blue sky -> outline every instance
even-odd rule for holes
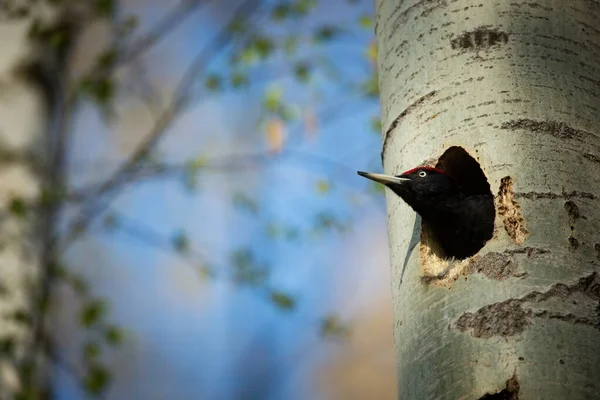
[[[370,119],[378,113],[378,103],[343,91],[320,75],[310,87],[284,77],[268,84],[283,86],[286,100],[305,106],[316,92],[326,97],[315,107],[339,107],[338,116],[319,128],[314,139],[309,139],[302,129],[292,130],[286,144],[291,155],[256,167],[230,172],[200,173],[198,192],[189,194],[178,179],[157,179],[130,186],[112,206],[134,226],[164,236],[164,246],[149,245],[130,230],[106,233],[100,224],[69,252],[68,265],[81,271],[91,280],[94,292],[111,300],[111,318],[132,332],[121,350],[105,354],[117,377],[108,399],[309,399],[334,399],[335,393],[323,389],[314,374],[335,364],[342,354],[352,354],[353,338],[344,343],[319,336],[319,321],[324,315],[336,314],[350,323],[372,313],[375,306],[387,313],[389,297],[384,201],[353,170],[379,170],[380,137],[371,130]],[[260,152],[265,149],[260,106],[265,84],[245,90],[208,97],[183,116],[160,147],[160,153],[171,162],[201,155],[210,157]],[[78,120],[76,152],[82,166],[73,174],[76,181],[92,180],[107,174],[140,136],[149,120],[136,102],[124,97],[120,110],[122,119],[108,126],[88,108]],[[222,15],[205,11],[190,19],[147,56],[157,87],[167,89],[204,40],[213,34]],[[268,286],[297,297],[296,309],[286,312],[272,305],[264,289],[236,285],[230,279],[230,253],[240,248],[250,248],[258,260],[272,266]],[[368,76],[363,50],[372,39],[372,32],[360,28],[356,27],[324,54],[336,60],[345,81],[358,82]],[[304,237],[290,243],[265,236],[265,224],[279,220],[305,230],[322,210],[350,223],[349,231]],[[331,16],[352,22],[371,5],[352,8],[343,1],[327,2],[301,28],[305,30]],[[62,316],[66,355],[77,360],[79,345],[86,337],[69,318],[70,303]],[[168,249],[169,238],[178,231],[186,231],[196,255],[192,263]],[[231,197],[238,190],[255,199],[260,208],[257,216],[232,207]],[[61,372],[57,392],[60,400],[85,398],[71,379]],[[215,270],[215,279],[200,279],[195,267],[204,262]],[[165,8],[155,4],[141,13],[148,21],[155,20]],[[314,189],[317,181],[328,180],[332,189],[323,196]],[[388,338],[380,344],[391,358],[391,322]],[[212,68],[225,68],[221,58]],[[383,370],[392,377],[395,371],[388,366]]]

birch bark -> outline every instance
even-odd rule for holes
[[[0,170],[0,242],[2,246],[0,252],[0,284],[2,288],[0,299],[0,339],[7,347],[10,342],[15,342],[15,352],[7,350],[0,355],[0,398],[12,399],[21,386],[18,370],[18,360],[22,359],[30,334],[23,324],[19,324],[12,316],[18,311],[28,310],[30,306],[31,292],[40,269],[40,262],[36,244],[33,240],[35,220],[29,215],[18,216],[20,207],[32,203],[37,199],[42,185],[39,175],[33,171],[31,161],[36,148],[42,143],[46,117],[43,98],[36,88],[19,79],[16,73],[17,67],[28,58],[32,49],[28,40],[28,20],[7,18],[3,17],[0,21],[0,102],[0,147],[1,151]]]
[[[539,2],[518,0],[475,1],[471,0],[376,0],[376,26],[384,140],[382,156],[386,174],[396,174],[423,163],[434,163],[450,146],[459,146],[479,162],[496,196],[495,236],[474,258],[452,262],[435,257],[423,236],[422,244],[409,252],[410,243],[419,240],[420,224],[411,209],[392,193],[387,193],[399,393],[402,400],[503,398],[510,399],[600,399],[600,97],[600,2],[587,0],[548,0]],[[406,271],[400,284],[400,274],[406,263]]]
[[[36,20],[51,24],[60,14],[56,7],[16,0],[2,5],[0,9],[0,108],[0,399],[26,398],[46,398],[49,394],[48,364],[44,362],[45,342],[41,322],[46,312],[42,309],[50,298],[41,298],[43,287],[49,284],[49,272],[56,260],[51,239],[57,227],[58,205],[53,202],[42,202],[42,193],[58,191],[63,161],[55,156],[61,153],[57,148],[58,115],[61,102],[58,93],[59,72],[55,69],[56,59],[53,54],[46,54],[46,49],[33,40],[32,27]],[[52,50],[59,49],[58,43]]]

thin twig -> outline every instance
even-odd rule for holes
[[[203,0],[183,0],[166,15],[145,35],[133,42],[130,47],[117,61],[115,67],[129,63],[154,46],[159,41],[165,37],[169,32],[181,25],[182,21],[191,15],[196,8],[202,5]]]
[[[187,106],[194,80],[204,71],[210,59],[222,49],[232,39],[232,33],[230,29],[230,24],[227,24],[215,38],[194,59],[184,74],[179,83],[169,106],[162,112],[150,133],[124,164],[93,193],[88,204],[85,204],[81,213],[69,226],[60,247],[64,249],[85,230],[93,220],[105,210],[135,174],[141,163],[150,153],[164,135],[173,122],[175,118]],[[238,7],[230,21],[234,21],[242,17],[248,18],[260,9],[258,0],[248,0]]]

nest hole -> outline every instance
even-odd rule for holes
[[[487,394],[479,398],[478,400],[519,400],[520,385],[515,375],[506,381],[506,387],[497,393]]]
[[[459,146],[452,146],[445,151],[438,160],[435,167],[441,169],[454,179],[465,197],[466,205],[477,218],[469,218],[468,233],[456,236],[456,242],[448,247],[442,247],[424,221],[421,232],[421,241],[428,249],[426,253],[435,255],[437,259],[465,259],[477,254],[493,236],[494,230],[495,211],[494,198],[488,181],[477,160],[470,155],[465,149]]]

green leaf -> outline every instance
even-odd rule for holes
[[[248,78],[246,74],[238,73],[234,73],[231,77],[231,85],[235,88],[237,88],[248,85]]]
[[[263,285],[268,277],[268,268],[263,265],[261,266],[257,265],[252,252],[248,249],[241,249],[232,253],[231,257],[231,261],[233,268],[233,280],[239,284],[245,284],[255,286]]]
[[[259,206],[257,202],[253,199],[252,199],[247,195],[241,192],[236,192],[233,196],[233,205],[238,208],[242,210],[246,211],[253,215],[257,215],[259,212]]]
[[[336,231],[341,233],[347,229],[347,226],[330,213],[324,211],[317,214],[315,219],[314,228],[315,233],[323,233],[329,231]]]
[[[201,265],[196,268],[198,274],[201,279],[206,279],[213,278],[215,275],[214,271],[208,266],[206,265]]]
[[[201,155],[190,161],[190,166],[197,170],[201,169],[205,167],[209,164],[209,159],[205,156]]]
[[[284,3],[280,3],[274,7],[271,13],[271,16],[272,20],[280,22],[287,18],[291,13],[291,6],[288,4]]]
[[[244,19],[240,18],[235,18],[230,24],[228,28],[228,30],[232,33],[236,34],[243,33],[245,30],[247,25]]]
[[[350,331],[349,327],[342,323],[340,319],[336,315],[332,315],[325,318],[321,321],[321,335],[328,337],[347,337]]]
[[[365,93],[366,96],[374,98],[377,98],[379,94],[379,85],[378,78],[377,74],[372,74],[370,78],[365,82],[362,85],[362,89]]]
[[[327,194],[331,189],[331,185],[328,181],[324,180],[319,180],[316,184],[315,188],[316,188],[317,193],[321,194],[322,195]]]
[[[114,347],[119,346],[123,341],[125,335],[123,329],[115,325],[111,325],[106,328],[104,333],[105,335],[106,342],[110,345]]]
[[[292,10],[295,14],[299,16],[303,16],[307,14],[309,12],[317,5],[317,1],[315,0],[297,0],[296,2],[292,4]]]
[[[4,337],[0,339],[0,359],[9,359],[13,357],[14,357],[16,348],[16,342],[14,337]]]
[[[172,240],[172,245],[175,250],[179,253],[186,253],[190,250],[190,245],[189,238],[185,232],[177,232],[179,233],[175,234]]]
[[[115,11],[116,7],[115,0],[96,0],[95,8],[99,15],[103,17],[109,17],[113,15]]]
[[[58,262],[54,261],[56,262],[50,262],[48,266],[48,271],[49,273],[52,278],[61,279],[66,279],[70,275],[69,274],[66,268]]]
[[[137,16],[135,15],[130,15],[123,21],[120,27],[120,32],[122,36],[124,36],[131,35],[139,25],[139,20]]]
[[[185,165],[183,174],[184,186],[190,191],[194,191],[197,187],[197,178],[198,172],[208,164],[208,160],[205,156],[201,156],[187,162]]]
[[[111,376],[110,372],[107,368],[102,365],[98,363],[94,363],[88,367],[87,374],[83,383],[87,391],[91,394],[95,395],[99,395],[106,391],[109,385],[111,380]]]
[[[331,25],[328,25],[318,28],[314,36],[314,41],[318,43],[322,43],[330,41],[336,37],[337,37],[340,32],[341,31],[337,28]]]
[[[304,83],[308,81],[310,77],[310,68],[309,64],[305,63],[297,63],[294,67],[294,73],[296,77],[299,81],[304,82]]]
[[[14,321],[19,324],[26,325],[31,325],[33,320],[32,317],[31,313],[26,310],[22,309],[19,309],[9,314],[8,319],[10,319]]]
[[[282,88],[277,86],[271,86],[265,91],[264,98],[263,102],[265,107],[268,111],[274,112],[280,109],[283,92]]]
[[[370,120],[371,129],[372,129],[374,133],[381,134],[382,132],[382,127],[381,118],[378,116],[372,116]]]
[[[98,66],[103,69],[112,67],[115,65],[117,58],[117,53],[115,49],[111,49],[102,53],[98,58]]]
[[[26,383],[31,383],[36,371],[37,367],[36,361],[28,360],[19,365],[19,374],[22,381]],[[31,395],[31,390],[33,385],[28,384],[24,391],[30,395]]]
[[[291,228],[287,228],[285,232],[285,239],[288,241],[295,241],[299,239],[300,237],[300,231],[296,228],[289,227]]]
[[[269,222],[265,227],[265,234],[271,239],[283,239],[289,241],[293,241],[298,239],[300,235],[299,229],[293,227],[287,226],[273,222]]]
[[[41,34],[43,31],[42,24],[39,18],[35,18],[32,22],[29,27],[28,34],[29,38],[33,39],[37,39]]]
[[[9,204],[9,210],[11,214],[15,216],[20,218],[24,218],[27,214],[28,210],[26,203],[24,199],[19,197],[14,197],[16,198],[12,198]]]
[[[258,55],[254,47],[249,46],[242,49],[242,50],[239,55],[239,56],[234,58],[234,63],[240,62],[249,65],[258,60]]]
[[[358,21],[359,25],[363,28],[368,29],[372,28],[373,24],[373,19],[371,15],[369,14],[363,14],[359,17]]]
[[[114,98],[115,92],[115,86],[114,81],[107,77],[96,78],[94,77],[89,77],[83,79],[80,85],[80,88],[83,93],[86,94],[99,104],[106,106]]]
[[[195,168],[190,166],[186,166],[184,170],[183,177],[183,184],[187,191],[192,192],[194,192],[197,188],[198,184],[197,175],[197,169]]]
[[[266,225],[265,230],[266,234],[269,238],[274,239],[280,236],[281,234],[281,230],[279,226],[273,222],[271,222]]]
[[[71,273],[68,279],[69,284],[70,284],[74,291],[74,292],[80,296],[86,296],[89,292],[89,286],[85,279],[81,276],[73,273]]]
[[[59,203],[65,196],[65,191],[58,188],[44,188],[41,192],[39,196],[39,200],[40,204],[45,205],[53,205]]]
[[[275,49],[275,45],[272,39],[268,37],[264,36],[257,36],[254,40],[253,45],[259,57],[263,59],[267,58]]]
[[[375,182],[370,182],[369,185],[370,192],[376,195],[385,195],[385,186],[379,183]]]
[[[222,78],[216,75],[211,75],[206,78],[205,84],[206,88],[212,91],[217,91],[221,89],[222,89]]]
[[[273,303],[278,307],[282,309],[287,311],[295,309],[296,302],[295,298],[283,292],[274,290],[270,292],[270,298]]]
[[[103,300],[97,299],[91,301],[84,305],[80,312],[80,322],[82,326],[88,328],[100,322],[106,314],[108,310],[108,304]]]
[[[61,30],[57,30],[52,32],[47,36],[48,43],[51,47],[56,48],[58,48],[67,42],[67,34],[65,31]]]
[[[300,109],[296,106],[287,106],[283,104],[282,104],[280,108],[277,110],[276,114],[279,115],[282,120],[287,123],[297,118],[300,113],[299,110]]]
[[[249,249],[240,249],[233,252],[231,256],[231,260],[235,268],[248,268],[252,266],[254,262],[252,253]]]
[[[82,351],[83,358],[86,364],[91,364],[98,361],[101,351],[100,346],[97,342],[93,341],[89,341],[84,344]]]

